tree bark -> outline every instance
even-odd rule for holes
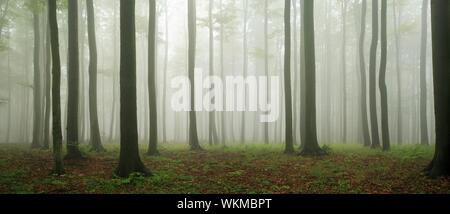
[[[88,27],[89,53],[90,57],[89,68],[89,106],[91,146],[93,151],[100,152],[105,151],[102,145],[101,138],[99,128],[98,116],[97,103],[97,47],[96,43],[95,20],[95,16],[94,9],[93,0],[86,0],[87,11]]]
[[[209,3],[208,17],[209,19],[209,71],[209,75],[212,76],[214,75],[214,33],[213,18],[212,11],[214,7],[214,0],[210,0]],[[216,124],[215,111],[211,111],[209,114],[209,145],[218,144],[218,137]],[[213,87],[212,85],[211,90],[215,89]]]
[[[291,79],[291,20],[291,12],[290,14],[291,6],[291,0],[285,0],[284,17],[285,37],[284,70],[284,79],[285,101],[285,121],[286,125],[285,130],[285,148],[284,152],[287,154],[291,154],[294,153],[293,139],[292,122],[292,102]]]
[[[120,69],[120,128],[121,132],[120,141],[120,151],[119,164],[116,170],[116,174],[121,177],[127,177],[133,173],[141,173],[145,175],[151,175],[150,171],[145,167],[139,156],[138,139],[137,114],[136,79],[136,49],[135,26],[135,0],[120,0]]]
[[[421,43],[420,64],[420,121],[421,145],[429,145],[428,125],[427,114],[427,84],[426,79],[427,53],[428,31],[428,12],[429,0],[423,0],[422,11]]]
[[[191,101],[190,99],[191,110],[189,114],[189,142],[191,150],[202,150],[199,143],[197,131],[197,124],[195,106],[195,80],[194,76],[195,68],[196,43],[196,0],[188,0],[188,35],[189,40],[188,49],[188,74],[191,84],[190,91],[191,97],[190,95]]]
[[[269,54],[268,39],[269,41],[268,34],[268,14],[269,16],[268,7],[268,0],[264,0],[264,64],[265,74],[267,78],[266,89],[266,95],[267,95],[266,99],[268,102],[269,98]],[[269,144],[269,130],[268,123],[264,123],[264,140],[265,144]]]
[[[397,100],[398,104],[397,109],[397,142],[399,145],[402,144],[403,140],[403,133],[402,120],[403,122],[402,113],[402,82],[401,67],[400,46],[400,36],[398,31],[398,27],[401,22],[400,23],[401,14],[398,14],[398,19],[397,16],[397,3],[395,0],[393,5],[394,17],[394,27],[396,55],[396,60],[397,82]]]
[[[148,85],[149,107],[149,141],[149,145],[147,155],[152,156],[160,155],[157,147],[157,140],[158,142],[157,133],[157,115],[156,92],[155,80],[156,70],[156,16],[156,0],[149,0],[149,18],[148,41]]]
[[[434,158],[426,170],[428,175],[432,177],[445,176],[450,175],[450,134],[449,130],[450,124],[450,84],[448,84],[450,77],[448,73],[450,69],[450,44],[448,40],[450,36],[450,29],[447,27],[450,26],[450,1],[432,0],[431,3],[431,8],[433,52],[433,69],[434,89],[435,105],[436,141]]]
[[[169,42],[169,29],[168,12],[169,8],[166,0],[165,2],[164,0],[165,14],[165,39],[164,60],[164,78],[164,85],[162,99],[163,99],[162,120],[163,143],[167,143],[167,136],[166,131],[167,133],[166,117],[167,107],[166,109],[167,91],[167,86],[168,66],[168,62]]]
[[[388,102],[386,80],[387,53],[387,0],[382,0],[381,5],[381,57],[379,77],[379,84],[381,99],[381,114],[382,136],[382,146],[384,152],[390,150],[390,141],[388,109]]]
[[[61,116],[60,89],[60,83],[61,75],[59,45],[57,17],[56,6],[56,0],[48,0],[48,11],[51,41],[52,67],[52,118],[53,128],[53,149],[54,167],[52,173],[59,175],[64,173],[64,168],[62,158],[62,139]]]
[[[49,24],[46,28],[47,33],[46,34],[46,47],[45,52],[46,56],[45,67],[45,103],[44,124],[44,135],[43,148],[45,149],[49,149],[50,139],[50,125],[51,103],[51,51],[51,44],[50,33]]]
[[[78,115],[79,83],[79,56],[78,33],[78,0],[68,0],[68,43],[69,41],[68,50],[68,95],[67,118],[67,153],[64,159],[77,159],[82,158],[82,156],[78,146]]]
[[[371,147],[376,148],[380,147],[379,136],[378,124],[377,111],[377,104],[376,81],[376,70],[377,56],[378,36],[379,31],[378,28],[378,0],[372,0],[372,38],[370,50],[369,78],[369,93],[370,113],[371,129],[372,139],[372,143]]]
[[[305,48],[305,37],[304,33],[305,29],[304,20],[304,14],[305,0],[300,0],[300,21],[301,25],[300,30],[300,83],[299,81],[300,87],[300,135],[301,143],[300,147],[303,148],[307,140],[306,137],[307,128],[306,123],[306,90],[307,92],[306,85],[306,78],[305,55],[306,55]]]
[[[366,28],[366,22],[367,4],[367,0],[363,0],[361,7],[361,24],[360,28],[359,47],[359,55],[360,77],[360,81],[361,88],[360,97],[360,103],[361,111],[363,138],[364,142],[364,146],[370,146],[371,144],[370,134],[369,129],[369,125],[367,111],[367,100],[366,67],[364,53],[364,44]]]
[[[34,107],[33,108],[34,112],[33,117],[33,137],[32,141],[31,148],[41,148],[41,134],[42,130],[41,123],[41,85],[40,62],[40,29],[39,16],[37,6],[37,0],[34,4],[33,12],[34,40],[34,73],[33,98],[34,104],[33,102]]]
[[[316,96],[315,83],[316,79],[315,74],[316,67],[315,66],[315,49],[314,26],[314,2],[309,0],[304,2],[304,9],[303,7],[304,18],[303,22],[304,28],[303,35],[304,33],[305,54],[305,64],[306,100],[305,112],[306,111],[305,123],[309,125],[306,127],[305,138],[305,142],[301,144],[304,145],[299,155],[313,155],[313,156],[326,154],[319,146],[317,138],[316,117]]]
[[[342,19],[343,17],[342,24],[343,31],[342,48],[342,63],[342,86],[342,91],[343,95],[342,104],[342,114],[343,112],[342,119],[342,123],[343,131],[342,129],[343,134],[342,143],[346,143],[347,141],[347,97],[346,80],[347,76],[346,75],[346,69],[347,71],[346,64],[346,38],[347,30],[346,26],[347,8],[347,1],[343,1],[342,4]]]

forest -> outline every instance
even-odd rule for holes
[[[217,194],[354,193],[358,194],[437,193],[450,194],[450,1],[435,0],[104,0],[0,0],[0,194],[148,193]]]

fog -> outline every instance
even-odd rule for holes
[[[280,144],[285,142],[284,61],[284,0],[269,0],[266,11],[262,0],[248,0],[247,26],[245,22],[245,0],[214,0],[212,15],[214,34],[214,74],[224,81],[226,76],[242,76],[247,65],[247,76],[265,76],[266,68],[269,76],[278,77],[279,87],[272,100],[279,100],[277,108],[272,105],[272,110],[278,109],[279,117],[271,123],[260,122],[265,106],[260,106],[252,96],[244,97],[252,102],[248,104],[260,107],[255,111],[218,111],[214,113],[219,141],[224,144],[241,143],[242,132],[246,143],[264,143],[267,131],[269,143]],[[362,0],[341,1],[335,0],[321,0],[314,3],[317,128],[319,144],[348,143],[363,144],[360,98],[361,86],[359,45]],[[46,48],[48,31],[46,7],[36,9],[40,26],[39,71],[40,85],[35,85],[33,11],[25,0],[0,0],[0,142],[15,143],[32,143],[33,135],[35,90],[39,90],[41,113],[39,128],[42,133],[47,132],[51,135],[51,118],[49,129],[45,129],[46,110],[46,79],[47,61]],[[386,77],[390,138],[392,144],[421,144],[420,84],[422,0],[388,0],[387,15],[387,68]],[[187,143],[189,138],[189,111],[175,111],[172,106],[173,99],[180,90],[170,86],[175,78],[188,75],[188,37],[187,0],[162,0],[156,2],[157,17],[156,92],[158,139],[161,144]],[[103,143],[118,143],[120,138],[120,95],[119,91],[120,53],[120,1],[94,0],[95,21],[98,55],[97,102],[100,133]],[[136,0],[136,13],[137,107],[139,143],[148,143],[150,125],[148,88],[148,28],[149,6],[147,0]],[[86,2],[79,0],[79,86],[78,133],[80,143],[89,143],[90,139],[88,84],[89,48],[88,40]],[[300,115],[301,24],[300,0],[293,1],[291,13],[292,43],[291,74],[292,84],[294,143],[300,145]],[[67,137],[68,69],[68,24],[67,3],[59,0],[58,19],[61,59],[61,104],[63,139]],[[202,72],[206,77],[210,72],[209,47],[209,0],[197,0],[196,72]],[[426,54],[426,126],[429,142],[433,144],[435,140],[431,46],[431,32],[429,26],[427,32],[428,36]],[[364,49],[367,84],[369,86],[369,63],[372,28],[372,1],[367,1],[367,9]],[[197,132],[201,144],[208,144],[210,111],[197,111]],[[380,91],[376,83],[379,129],[381,134]],[[378,81],[381,48],[378,44],[376,77]],[[246,29],[247,51],[244,50],[244,29]],[[265,18],[267,18],[267,36],[265,32]],[[223,93],[232,89],[224,88]],[[200,92],[195,96],[204,96]],[[428,14],[427,22],[431,22]],[[44,133],[40,137],[44,140]]]

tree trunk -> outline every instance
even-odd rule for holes
[[[378,124],[377,113],[377,109],[376,78],[377,49],[378,43],[378,0],[372,0],[372,38],[370,50],[370,54],[369,77],[369,92],[370,114],[371,127],[372,139],[372,148],[376,148],[380,147],[379,136]]]
[[[36,1],[33,10],[34,32],[34,82],[33,89],[34,95],[33,93],[34,104],[33,111],[34,109],[33,124],[33,137],[32,141],[31,148],[41,148],[41,135],[42,129],[41,124],[41,85],[40,62],[40,28],[39,17]]]
[[[448,27],[450,24],[450,1],[432,0],[431,5],[433,53],[433,68],[434,88],[435,106],[436,140],[434,157],[428,168],[426,169],[429,176],[434,177],[450,175],[450,137],[449,133],[450,121],[450,84],[447,84],[450,80],[448,73],[450,69],[450,43],[447,41],[450,36],[450,30]]]
[[[426,79],[427,53],[428,31],[428,10],[429,0],[423,0],[422,11],[422,17],[421,42],[420,65],[420,111],[421,145],[429,145],[428,129],[427,110],[427,84]]]
[[[68,96],[67,119],[67,153],[64,159],[75,159],[82,158],[82,156],[78,146],[78,110],[79,88],[79,56],[78,33],[78,0],[69,0],[68,5],[68,43],[69,41],[68,50]]]
[[[300,83],[299,81],[300,87],[300,130],[301,146],[299,147],[303,148],[305,143],[306,143],[306,111],[306,79],[305,56],[306,55],[305,48],[305,38],[304,33],[305,29],[304,24],[304,10],[305,0],[300,0],[300,21],[301,25],[300,30]]]
[[[347,31],[346,27],[347,7],[347,1],[343,1],[342,4],[342,11],[343,15],[342,24],[343,29],[342,48],[342,63],[342,86],[342,91],[343,95],[342,104],[342,114],[343,112],[342,118],[343,134],[342,143],[346,143],[347,141],[347,101],[346,76],[346,69],[347,71],[346,64],[346,37]]]
[[[149,145],[148,150],[146,154],[152,156],[159,155],[159,151],[157,149],[157,140],[158,142],[157,133],[157,115],[156,92],[155,80],[156,70],[156,29],[156,0],[149,0],[149,18],[148,41],[148,85],[149,107],[149,135]]]
[[[360,81],[361,86],[360,99],[361,112],[363,137],[364,142],[364,146],[370,146],[371,144],[369,129],[369,125],[367,111],[367,100],[366,67],[364,53],[364,44],[366,28],[366,20],[367,4],[367,0],[363,0],[362,5],[360,33],[359,42],[359,55],[360,77]]]
[[[50,30],[51,40],[52,67],[52,113],[53,127],[52,125],[53,132],[53,152],[54,164],[53,173],[59,175],[64,173],[64,170],[62,158],[62,139],[61,116],[60,89],[60,83],[61,75],[59,45],[58,30],[56,6],[56,0],[48,0],[48,13]]]
[[[382,0],[381,13],[381,57],[379,77],[379,84],[381,99],[381,114],[382,136],[382,143],[383,151],[387,151],[390,150],[390,136],[389,129],[388,106],[388,102],[386,80],[387,53],[387,0]]]
[[[44,135],[43,148],[45,149],[49,149],[50,137],[50,125],[51,103],[51,51],[51,47],[50,30],[48,25],[46,28],[47,33],[46,34],[46,47],[45,52],[46,56],[45,69],[45,103],[44,124]]]
[[[12,105],[12,85],[11,80],[12,82],[11,75],[11,58],[10,60],[11,51],[9,48],[7,51],[7,58],[8,76],[8,113],[7,122],[6,139],[6,143],[10,143],[11,141],[11,123]]]
[[[98,152],[104,151],[101,141],[98,118],[97,101],[97,47],[96,43],[95,20],[93,0],[86,0],[87,11],[88,27],[89,52],[90,56],[89,69],[89,103],[90,125],[90,131],[92,150]]]
[[[110,132],[109,141],[111,142],[113,141],[115,136],[114,135],[115,131],[117,131],[117,123],[118,125],[117,118],[118,120],[117,113],[117,97],[119,96],[117,88],[118,77],[117,72],[117,49],[116,45],[117,43],[117,39],[116,37],[117,33],[116,28],[117,30],[116,7],[116,1],[114,1],[113,4],[113,18],[114,16],[113,23],[113,47],[113,51],[114,63],[112,77],[113,75],[113,97],[111,115]]]
[[[133,173],[141,173],[145,175],[149,175],[151,174],[144,165],[139,156],[138,139],[137,114],[136,79],[136,49],[135,26],[135,0],[120,0],[120,7],[120,76],[120,128],[121,132],[119,165],[116,170],[116,174],[121,177],[127,177]]]
[[[212,76],[214,75],[214,30],[212,12],[214,5],[214,0],[210,0],[209,3],[208,17],[209,19],[209,75]],[[215,111],[211,111],[209,114],[209,145],[217,144],[218,142],[218,137],[216,125],[215,115]],[[215,89],[213,87],[212,85],[211,90]]]
[[[165,14],[165,39],[164,60],[164,78],[164,85],[162,99],[163,99],[162,104],[163,104],[162,113],[162,125],[163,143],[167,143],[167,136],[166,131],[167,133],[166,118],[166,114],[167,110],[166,106],[167,94],[167,86],[168,66],[168,62],[169,42],[169,31],[168,24],[169,26],[168,16],[168,12],[169,8],[166,0],[165,2],[164,0]]]
[[[188,61],[188,74],[191,84],[190,92],[191,96],[190,95],[191,100],[190,104],[191,106],[191,110],[189,114],[189,142],[191,150],[202,150],[199,143],[197,131],[197,124],[195,106],[195,80],[194,76],[195,68],[196,43],[196,0],[188,0],[188,31],[189,36],[188,55],[189,60]]]
[[[264,0],[264,64],[265,74],[267,78],[266,89],[266,95],[267,95],[266,99],[268,102],[269,98],[269,58],[268,35],[268,12],[268,0]],[[269,144],[269,130],[268,123],[264,123],[264,140],[265,144]]]
[[[305,123],[309,125],[306,127],[305,138],[305,142],[302,141],[303,147],[299,155],[322,155],[326,153],[319,147],[317,138],[316,117],[316,96],[315,83],[316,79],[315,74],[316,67],[315,66],[315,49],[314,26],[314,1],[304,1],[304,5],[303,9],[304,17],[303,21],[304,29],[303,33],[304,35],[305,53],[309,53],[304,55],[305,59],[305,64],[306,100],[305,112],[306,111]]]
[[[291,17],[291,12],[290,14],[291,6],[291,0],[285,0],[284,16],[285,38],[285,44],[284,67],[284,80],[285,102],[285,121],[286,125],[285,134],[285,153],[290,154],[294,153],[293,139],[292,120],[292,102],[291,79],[291,21],[290,23]]]
[[[298,73],[299,69],[298,68],[298,59],[299,55],[298,50],[297,27],[297,5],[296,0],[292,0],[293,14],[293,24],[292,28],[293,34],[292,32],[293,44],[293,72],[292,72],[294,76],[292,78],[294,83],[293,95],[292,93],[293,99],[293,143],[297,145],[299,132],[297,132],[299,126],[298,123],[298,111],[296,110],[298,106],[299,100],[299,91],[300,73]]]
[[[397,111],[397,142],[399,145],[402,144],[403,140],[402,115],[402,80],[401,71],[400,42],[400,36],[398,31],[398,27],[401,22],[400,21],[401,16],[399,13],[397,19],[397,3],[395,0],[393,5],[394,23],[394,27],[396,55],[396,59],[397,81],[397,98],[398,102]]]

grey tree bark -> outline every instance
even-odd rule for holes
[[[133,173],[141,173],[145,175],[151,175],[150,171],[146,168],[140,158],[139,153],[138,139],[137,116],[136,75],[136,49],[135,26],[135,0],[120,0],[120,96],[120,128],[121,132],[120,141],[120,148],[119,165],[115,172],[119,177],[127,177]]]
[[[243,34],[243,73],[245,79],[248,75],[248,37],[248,28],[248,0],[244,0],[243,3],[244,13]],[[241,143],[245,143],[246,137],[245,139],[246,131],[246,123],[245,112],[242,113],[241,124],[241,134],[240,139],[241,137]],[[245,88],[244,95],[246,99],[248,95],[247,91],[247,88]],[[247,106],[247,99],[243,102],[245,102],[245,106]]]
[[[347,30],[346,26],[347,8],[347,1],[343,1],[342,4],[342,31],[343,29],[342,50],[341,59],[343,76],[342,77],[342,91],[343,95],[342,104],[342,123],[343,131],[342,129],[343,135],[342,142],[345,143],[347,142],[347,87],[346,80],[347,76],[346,74],[347,70],[346,65],[346,50],[347,42],[346,38]]]
[[[366,66],[364,54],[364,49],[366,26],[367,1],[368,0],[363,0],[361,7],[361,24],[360,28],[359,47],[359,55],[360,77],[360,86],[361,84],[360,101],[361,113],[363,137],[364,142],[364,146],[371,146],[371,141],[370,137],[367,107],[367,99]]]
[[[291,6],[291,0],[285,0],[284,17],[285,38],[284,63],[284,80],[285,102],[285,121],[286,125],[285,130],[285,148],[284,152],[287,154],[291,154],[294,153],[293,137],[292,116],[292,101],[291,78],[291,12],[290,14]]]
[[[32,141],[31,148],[41,148],[41,135],[42,131],[41,122],[41,87],[40,50],[40,27],[39,16],[37,6],[38,1],[35,1],[33,10],[34,42],[34,73],[33,96],[33,108],[34,112],[33,117],[33,137]]]
[[[316,80],[315,71],[316,70],[315,63],[315,53],[314,18],[314,1],[304,1],[304,7],[302,12],[304,13],[304,21],[303,19],[304,31],[303,30],[304,37],[305,53],[305,71],[306,93],[305,98],[306,102],[305,112],[306,111],[305,123],[309,125],[306,127],[305,138],[305,142],[302,141],[303,147],[299,155],[313,155],[313,156],[326,154],[319,146],[317,138],[316,115],[316,95],[315,84]]]
[[[431,0],[432,38],[433,43],[432,47],[433,51],[433,71],[434,87],[436,126],[436,140],[434,157],[430,164],[426,170],[427,174],[432,177],[445,176],[450,175],[450,137],[448,127],[450,127],[450,84],[448,84],[450,80],[448,73],[450,69],[450,43],[447,41],[450,36],[450,30],[448,26],[450,26],[450,1]]]
[[[209,50],[209,75],[212,76],[214,75],[214,35],[213,16],[212,11],[214,7],[214,0],[210,0],[209,3],[208,17],[209,19]],[[218,144],[218,137],[216,124],[215,111],[211,111],[209,114],[209,145]],[[212,85],[211,90],[215,89],[213,87]],[[244,36],[245,38],[245,33]]]
[[[403,143],[403,133],[402,120],[403,122],[402,113],[402,104],[403,106],[402,99],[402,81],[401,64],[400,49],[401,51],[400,44],[400,35],[398,31],[398,27],[401,22],[401,15],[399,10],[398,14],[399,13],[397,16],[397,1],[394,0],[393,6],[394,22],[395,47],[396,51],[396,61],[397,83],[397,100],[398,104],[397,109],[397,142],[399,145]]]
[[[51,44],[49,22],[47,19],[46,34],[46,41],[45,56],[46,54],[45,61],[45,73],[44,77],[45,85],[44,91],[45,89],[45,104],[44,119],[44,123],[43,136],[44,134],[43,143],[43,149],[49,149],[50,139],[50,125],[51,103],[51,50]]]
[[[156,66],[156,12],[156,0],[149,0],[149,16],[148,39],[148,85],[149,107],[149,135],[150,133],[149,141],[149,145],[147,155],[154,156],[159,155],[159,152],[157,148],[157,143],[158,139],[157,134],[157,119],[156,88],[155,84]]]
[[[390,151],[390,139],[389,126],[388,103],[387,91],[386,80],[387,53],[387,0],[382,0],[381,3],[381,57],[379,77],[379,84],[381,99],[381,114],[382,136],[382,145],[383,151]]]
[[[97,47],[96,40],[95,21],[95,17],[93,0],[86,0],[88,27],[89,53],[89,59],[90,57],[89,66],[89,105],[90,137],[91,145],[93,151],[100,152],[104,151],[101,140],[98,118],[97,101]]]
[[[195,92],[194,87],[195,89],[195,81],[194,74],[195,70],[196,40],[196,0],[188,0],[188,37],[189,41],[188,48],[188,73],[189,79],[191,83],[190,94],[191,94],[190,98],[191,98],[190,102],[191,110],[189,113],[189,143],[191,150],[202,150],[202,149],[199,143],[197,131],[197,123],[195,107],[195,95],[194,97]]]
[[[420,62],[420,121],[421,145],[429,145],[428,125],[427,108],[427,87],[426,76],[427,68],[426,70],[427,62],[427,53],[428,31],[428,12],[429,0],[423,0],[422,10],[421,27],[421,39]]]
[[[54,167],[52,173],[59,175],[64,173],[64,168],[62,158],[62,139],[61,116],[60,89],[60,84],[61,74],[59,46],[58,30],[56,6],[56,0],[48,0],[48,13],[50,30],[51,40],[52,67],[52,119],[53,127],[52,125],[53,141],[53,151]]]
[[[68,58],[68,95],[67,118],[67,153],[64,159],[78,159],[83,157],[79,149],[78,134],[78,116],[79,84],[79,56],[78,33],[78,0],[69,0],[68,3]]]
[[[379,32],[378,27],[378,0],[372,0],[372,38],[370,50],[369,76],[369,98],[371,129],[372,139],[372,143],[371,147],[374,148],[380,147],[379,136],[378,124],[377,111],[377,105],[376,82],[376,72],[378,37]]]

